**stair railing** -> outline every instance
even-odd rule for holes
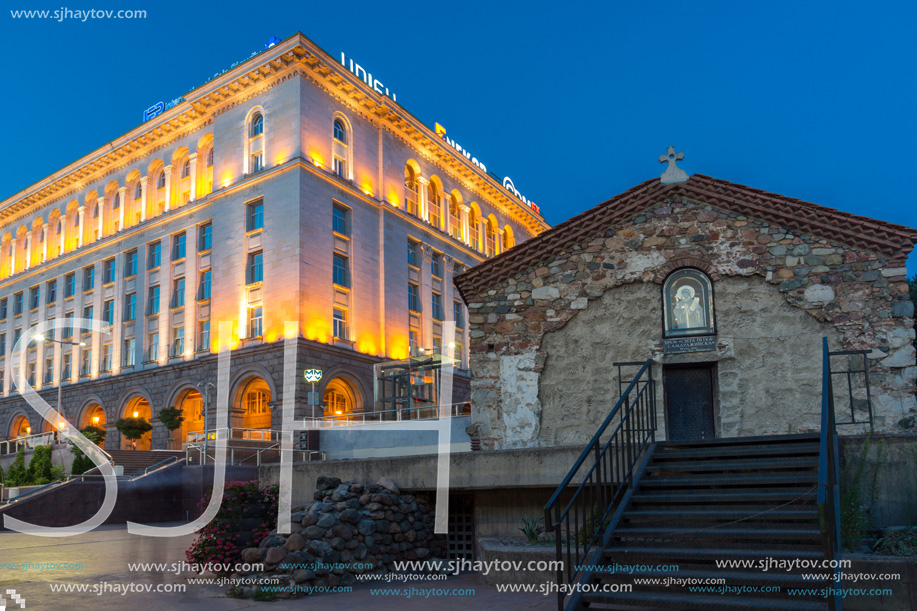
[[[823,338],[823,366],[822,405],[817,498],[820,528],[822,533],[825,558],[833,572],[832,587],[836,595],[828,597],[829,609],[833,611],[842,611],[842,598],[838,593],[841,588],[841,568],[831,566],[835,561],[840,559],[841,538],[840,533],[840,499],[838,438],[835,419],[834,392],[828,344],[827,338]]]
[[[581,568],[597,544],[601,543],[604,530],[614,510],[632,482],[635,468],[646,450],[655,440],[656,419],[654,383],[652,377],[652,361],[648,359],[641,363],[614,363],[618,367],[625,366],[640,366],[638,373],[634,376],[587,446],[545,507],[545,529],[555,537],[557,567],[557,585],[570,584],[582,572]],[[558,591],[558,608],[563,609],[564,593]],[[617,423],[610,434],[606,434],[613,422]],[[571,493],[571,488],[577,479],[581,481]]]

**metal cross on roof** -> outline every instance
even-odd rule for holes
[[[683,182],[688,180],[688,174],[677,166],[676,162],[684,158],[684,152],[675,153],[675,146],[668,146],[666,154],[660,155],[659,160],[660,163],[668,163],[666,170],[660,177],[661,183],[668,183]]]

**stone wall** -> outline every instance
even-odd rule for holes
[[[510,277],[499,280],[480,294],[466,296],[470,310],[473,420],[480,425],[482,447],[496,449],[585,442],[619,395],[612,362],[652,358],[660,365],[695,360],[717,363],[718,435],[785,432],[818,427],[817,407],[821,381],[820,339],[827,335],[832,349],[869,350],[876,431],[916,431],[914,316],[904,267],[892,267],[884,256],[679,197],[659,202],[634,217]],[[680,267],[700,268],[713,278],[719,337],[716,352],[662,355],[661,283],[669,272]]]
[[[234,575],[249,582],[269,583],[280,598],[296,597],[316,588],[355,585],[357,573],[381,576],[395,571],[394,562],[405,560],[431,560],[446,557],[446,536],[434,534],[434,510],[432,501],[425,495],[403,494],[390,479],[383,478],[377,484],[365,485],[329,477],[320,477],[314,495],[315,500],[301,507],[294,508],[291,516],[292,532],[288,535],[277,534],[275,530],[255,547],[242,549],[240,561],[246,563],[264,563],[264,571],[258,574]],[[243,586],[241,594],[250,596],[258,590],[258,585]]]

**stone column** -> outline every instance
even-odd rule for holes
[[[122,361],[121,354],[123,339],[123,309],[125,298],[124,283],[124,254],[122,250],[115,254],[115,266],[116,272],[113,293],[114,300],[113,307],[113,323],[111,328],[112,348],[112,359],[111,374],[115,375],[119,373]],[[138,259],[138,267],[140,263]]]
[[[428,208],[427,201],[427,186],[429,182],[425,177],[417,177],[417,181],[420,185],[418,192],[418,212],[420,217],[424,220],[428,220],[428,216],[427,212]]]
[[[118,189],[119,205],[119,219],[118,230],[123,231],[125,227],[125,212],[128,200],[127,187],[122,187]]]
[[[171,192],[172,182],[171,175],[173,167],[174,166],[168,165],[164,167],[165,181],[165,193],[164,212],[169,212],[171,208]]]
[[[495,255],[500,255],[503,251],[503,240],[504,230],[498,227],[495,230]]]
[[[98,232],[98,240],[104,239],[104,213],[105,201],[104,197],[100,197],[97,202],[98,216],[98,224],[97,228]]]
[[[48,257],[48,243],[50,239],[49,230],[50,223],[45,222],[42,228],[43,233],[42,250],[42,263],[46,262]]]
[[[145,221],[147,212],[148,191],[149,177],[145,176],[140,179],[141,191],[141,222]]]
[[[33,232],[32,228],[27,232],[26,243],[25,262],[24,269],[27,270],[31,267],[32,250]]]
[[[93,313],[94,319],[99,320],[102,316],[103,297],[105,293],[103,279],[103,273],[104,261],[97,261],[94,266],[95,270],[94,274],[95,280],[95,284],[92,297]],[[89,375],[90,379],[97,379],[100,369],[101,361],[102,333],[92,333],[89,346],[92,348],[92,356]]]
[[[190,180],[189,203],[195,201],[196,197],[197,171],[198,154],[194,153],[189,156],[190,170]]]
[[[184,320],[185,334],[185,353],[184,360],[190,360],[193,356],[196,349],[197,293],[199,279],[198,270],[199,259],[197,254],[198,242],[196,234],[196,225],[191,224],[185,228],[186,239],[186,256],[184,262],[185,292]]]
[[[421,348],[432,348],[433,329],[432,308],[432,264],[433,250],[431,246],[423,242],[420,246],[422,255],[422,263],[420,273],[421,286],[420,287],[422,307],[421,322]]]
[[[59,220],[60,224],[60,228],[59,247],[58,254],[59,256],[65,253],[66,241],[66,230],[67,222],[68,218],[66,214],[62,214]]]
[[[84,243],[85,225],[85,205],[78,206],[78,217],[79,227],[77,239],[78,243],[77,246],[82,247]]]
[[[56,284],[58,293],[56,302],[55,313],[55,319],[61,324],[64,320],[64,292],[65,274],[59,274],[56,279]],[[63,372],[63,357],[64,345],[60,343],[54,343],[54,370],[52,373],[54,385],[58,385],[62,383],[61,377]],[[63,335],[63,328],[52,330],[57,339],[61,339]]]
[[[460,224],[461,228],[462,242],[467,245],[470,245],[469,217],[470,207],[461,203],[460,208]]]
[[[172,285],[173,277],[171,259],[172,240],[170,235],[166,235],[161,238],[161,258],[159,272],[160,300],[160,311],[158,316],[159,334],[159,364],[166,364],[169,359],[169,352],[171,337],[171,315],[170,306],[172,294]]]

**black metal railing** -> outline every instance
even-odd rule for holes
[[[839,420],[835,417],[835,425],[840,426],[856,424],[866,424],[873,425],[873,411],[871,397],[869,374],[869,363],[868,358],[869,350],[850,350],[846,351],[836,351],[828,353],[829,368],[832,382],[832,391],[834,376],[845,376],[847,396],[849,411],[849,419]],[[830,365],[830,360],[835,357],[844,357],[846,362],[844,369],[837,369]],[[854,388],[855,380],[859,380],[862,376],[865,398],[857,398],[857,392]],[[861,418],[863,412],[867,414],[868,420]]]
[[[571,584],[581,572],[577,567],[586,563],[590,554],[602,540],[604,530],[626,491],[632,485],[635,468],[649,446],[655,442],[656,417],[654,383],[652,377],[652,360],[639,363],[615,363],[619,372],[619,389],[621,384],[621,367],[640,366],[639,371],[632,379],[573,467],[558,487],[545,508],[545,530],[554,535],[558,562],[557,584]],[[558,608],[563,609],[564,593],[558,593]],[[577,486],[575,480],[582,480]]]
[[[829,352],[827,338],[823,338],[823,371],[821,424],[818,481],[818,494],[817,498],[820,528],[823,540],[825,559],[830,565],[832,561],[840,559],[840,499],[838,437],[836,427],[833,383],[830,359],[833,353]],[[841,568],[833,568],[832,587],[836,593],[841,591]],[[828,597],[830,611],[841,611],[843,601],[839,595]]]

